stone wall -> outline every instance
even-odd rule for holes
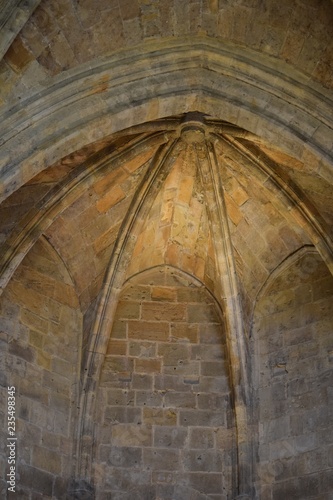
[[[9,49],[0,68],[4,81],[2,99],[6,99],[8,91],[14,88],[19,96],[23,88],[19,83],[20,73],[25,73],[26,87],[39,86],[48,75],[54,75],[100,56],[104,56],[125,47],[135,47],[142,42],[162,38],[200,35],[219,39],[223,42],[230,41],[242,47],[247,47],[287,62],[328,87],[333,87],[330,70],[332,63],[332,5],[330,0],[301,0],[292,3],[288,0],[280,1],[277,6],[276,0],[220,0],[201,0],[181,1],[167,0],[160,2],[142,0],[102,1],[97,4],[93,0],[82,2],[71,0],[44,0]]]
[[[78,305],[78,300],[67,271],[57,255],[45,240],[40,240],[25,258],[1,297],[0,306],[1,317],[0,328],[1,360],[1,418],[3,423],[1,431],[1,443],[7,442],[7,415],[6,410],[7,386],[16,386],[16,435],[17,439],[16,458],[16,482],[17,486],[15,494],[8,493],[8,498],[40,499],[64,498],[72,468],[74,424],[76,404],[78,353],[81,328],[81,315]],[[7,449],[2,448],[0,460],[1,475],[0,488],[0,498],[7,498],[7,485],[4,479],[8,471],[7,456]]]
[[[327,500],[333,492],[333,414],[332,410],[333,362],[332,313],[333,279],[325,265],[317,254],[307,252],[283,267],[270,282],[257,304],[255,315],[256,368],[259,421],[259,465],[258,470],[259,498],[263,500],[308,499]]]
[[[104,364],[98,394],[96,419],[97,423],[95,470],[96,498],[112,498],[125,498],[125,493],[136,498],[172,498],[191,498],[230,499],[235,485],[235,463],[234,418],[222,321],[213,298],[205,288],[167,267],[140,275],[124,289],[119,302]]]

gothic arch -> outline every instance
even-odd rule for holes
[[[137,50],[122,51],[105,60],[70,71],[56,78],[46,90],[26,98],[21,104],[4,111],[1,122],[4,162],[7,168],[3,173],[2,199],[39,172],[64,156],[84,146],[88,142],[106,136],[132,125],[189,111],[198,111],[229,122],[251,131],[298,157],[304,144],[330,165],[331,150],[330,133],[332,121],[328,111],[332,105],[331,93],[314,84],[310,86],[303,75],[290,69],[288,65],[252,51],[238,48],[231,44],[198,37],[184,40],[154,42],[154,48],[150,49],[149,43]],[[29,171],[20,171],[25,163],[30,165]],[[321,173],[331,178],[330,169]],[[306,130],[301,126],[305,123],[310,123]]]

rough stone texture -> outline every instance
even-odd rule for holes
[[[332,466],[329,456],[333,441],[332,412],[332,389],[333,375],[331,354],[333,345],[332,332],[333,324],[331,310],[333,294],[333,279],[317,254],[307,253],[285,267],[272,281],[256,305],[254,331],[257,348],[256,356],[259,434],[259,454],[258,479],[260,498],[264,499],[301,498],[329,498],[332,490],[327,477],[333,473]]]
[[[0,57],[2,58],[7,51],[13,41],[27,21],[40,2],[40,0],[30,0],[26,1],[16,0],[1,0],[0,21],[1,32],[0,41]]]
[[[196,163],[194,148],[185,147],[176,160],[170,173],[167,177],[151,208],[144,228],[138,238],[133,253],[133,258],[127,271],[128,277],[153,265],[169,264],[178,267],[208,284],[214,289],[216,270],[215,256],[209,224],[209,219],[204,202],[204,193]],[[162,300],[156,289],[154,299]],[[154,308],[154,304],[149,304],[150,309]],[[206,237],[202,238],[203,233]],[[164,293],[168,293],[167,289]]]
[[[186,35],[204,35],[230,41],[242,46],[246,46],[287,62],[328,87],[333,87],[330,71],[332,67],[332,5],[330,1],[312,2],[299,1],[292,5],[286,0],[277,6],[275,0],[244,2],[208,2],[201,0],[194,2],[176,2],[169,0],[162,3],[141,1],[99,2],[97,7],[94,1],[77,2],[69,0],[55,1],[42,1],[34,15],[19,35],[21,52],[26,52],[24,69],[26,85],[30,86],[35,82],[39,84],[46,75],[53,75],[124,47],[134,46],[141,42],[166,37],[178,37]],[[15,60],[15,54],[9,52],[5,58],[2,71],[7,75],[6,93],[17,83]]]
[[[332,0],[323,0],[43,0],[21,29],[38,0],[0,0],[0,49],[9,48],[0,62],[0,402],[0,415],[6,423],[6,385],[18,385],[18,499],[73,498],[229,500],[236,498],[326,500],[332,495],[332,279],[324,264],[333,272],[333,237]],[[6,453],[0,450],[0,497],[5,499]],[[215,316],[218,303],[224,320]],[[8,437],[2,429],[1,443]]]
[[[234,432],[234,420],[230,397],[230,382],[228,376],[224,330],[214,301],[203,287],[183,285],[170,275],[171,267],[162,272],[158,270],[140,275],[125,288],[118,305],[115,320],[125,322],[127,334],[124,341],[128,349],[121,353],[112,351],[113,335],[111,331],[108,352],[103,367],[98,395],[98,445],[96,449],[95,476],[97,491],[124,493],[135,487],[138,475],[147,495],[154,483],[189,486],[202,494],[230,494],[233,488]],[[165,333],[152,335],[152,329],[148,326],[157,327],[165,324]],[[201,335],[187,335],[187,331],[202,331]],[[131,311],[138,311],[140,317],[134,319]],[[123,371],[128,372],[128,379],[122,379]],[[137,333],[133,339],[133,322]],[[205,353],[204,346],[210,347]],[[174,336],[175,329],[179,334]]]
[[[59,481],[65,484],[63,492],[67,490],[67,482],[71,474],[71,465],[73,450],[73,424],[76,413],[75,400],[77,396],[75,382],[77,375],[79,346],[79,333],[82,327],[82,319],[73,285],[67,271],[54,251],[46,241],[38,242],[24,260],[1,298],[1,321],[0,325],[2,377],[1,382],[1,397],[4,401],[2,418],[4,423],[2,433],[4,443],[7,439],[7,417],[6,410],[7,386],[15,386],[16,395],[17,479],[17,493],[20,498],[60,498],[55,492],[60,488]],[[2,498],[7,498],[3,483],[1,489]],[[8,465],[4,471],[8,472]]]
[[[222,146],[217,149],[220,156],[220,161],[226,165],[223,175],[223,183],[226,188],[226,204],[232,240],[235,247],[235,261],[238,274],[241,278],[241,291],[243,302],[243,311],[250,321],[253,313],[253,303],[263,284],[273,270],[289,255],[298,249],[303,244],[310,243],[306,235],[300,227],[295,226],[291,227],[285,213],[269,192],[262,189],[261,181],[255,175],[250,179],[247,172],[248,168],[241,160],[237,162],[225,153]]]

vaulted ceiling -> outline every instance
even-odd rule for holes
[[[98,298],[113,253],[124,238],[134,238],[123,280],[150,266],[166,263],[176,265],[202,280],[213,291],[223,297],[218,278],[221,272],[217,261],[222,252],[239,285],[245,329],[249,329],[253,304],[268,275],[288,256],[304,245],[315,245],[330,267],[332,258],[333,210],[331,152],[333,144],[331,125],[333,12],[330,0],[310,2],[212,1],[174,2],[53,0],[38,2],[5,2],[1,17],[3,58],[1,64],[2,140],[1,155],[1,221],[2,289],[27,251],[43,234],[61,256],[74,282],[84,315]],[[219,236],[215,223],[223,225]]]
[[[93,406],[87,394],[95,389],[104,359],[118,298],[130,282],[141,273],[144,279],[161,266],[192,276],[188,282],[202,283],[216,299],[224,316],[233,375],[240,438],[247,408],[247,352],[256,302],[272,276],[299,251],[315,253],[333,273],[333,6],[331,0],[160,0],[3,0],[0,4],[0,294],[32,248],[39,254],[37,278],[46,261],[58,262],[67,285],[73,286],[83,319],[81,365],[83,377],[81,398]],[[91,425],[82,409],[83,432]],[[241,459],[246,466],[248,453]]]
[[[329,265],[329,244],[332,233],[332,185],[318,173],[319,162],[294,158],[258,136],[236,126],[192,112],[136,126],[85,146],[45,169],[19,188],[3,202],[0,209],[2,230],[3,287],[22,257],[43,234],[63,260],[74,282],[83,313],[87,314],[101,292],[111,257],[119,253],[123,256],[121,286],[126,279],[150,267],[165,264],[172,265],[198,278],[222,301],[226,293],[221,286],[222,269],[235,274],[242,305],[244,329],[249,330],[256,296],[271,273],[290,255],[302,247],[319,242]]]

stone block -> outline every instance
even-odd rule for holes
[[[42,446],[45,448],[53,450],[59,450],[60,441],[60,437],[57,435],[53,433],[43,430],[43,432],[41,442]],[[36,440],[35,443],[36,445]]]
[[[144,407],[142,406],[153,407],[161,407],[163,403],[163,396],[162,394],[155,391],[154,392],[148,391],[136,391],[136,397],[135,401],[137,406]]]
[[[263,431],[265,442],[269,442],[277,440],[281,440],[288,437],[290,433],[289,416],[285,416],[275,419],[271,420],[263,424]]]
[[[148,391],[152,390],[153,384],[153,375],[143,374],[138,374],[134,373],[132,379],[132,387],[133,389],[144,390]]]
[[[125,319],[139,319],[140,317],[140,304],[141,303],[128,301],[120,300],[118,303],[117,307],[117,311],[116,313],[118,318]]]
[[[150,484],[151,478],[151,473],[152,472],[140,469],[136,469],[118,468],[113,467],[106,469],[105,480],[105,489],[108,490],[108,489],[112,491],[112,496],[114,491],[130,492],[133,489],[137,490],[138,486]]]
[[[316,281],[312,284],[313,300],[315,301],[320,300],[326,298],[330,299],[333,295],[333,280],[332,276],[328,276]]]
[[[233,223],[236,227],[240,223],[243,218],[243,215],[241,210],[240,210],[238,205],[234,201],[228,194],[229,193],[225,192],[225,201],[228,215]]]
[[[220,360],[224,359],[224,350],[222,345],[213,345],[215,344],[208,345],[204,345],[201,344],[197,345],[191,345],[191,359],[197,360],[208,361],[213,361]]]
[[[57,476],[55,478],[53,490],[53,498],[66,498],[67,492],[68,494],[69,484],[69,480],[68,478],[64,478]]]
[[[184,383],[183,379],[176,375],[166,375],[155,375],[154,379],[155,381],[155,387],[157,390],[166,391],[172,390],[180,392],[187,391],[185,392],[191,391],[191,386]]]
[[[30,330],[29,337],[29,343],[30,347],[35,348],[42,349],[43,347],[45,336],[44,334],[33,330]]]
[[[324,492],[328,493],[331,495],[333,490],[333,486],[332,471],[330,470],[325,470],[321,472],[320,472],[319,476],[320,476],[321,487],[321,491]],[[331,500],[330,496],[329,498],[328,496],[329,500]],[[326,500],[326,496],[325,499]]]
[[[105,359],[105,371],[109,371],[115,373],[122,373],[128,371],[132,371],[133,369],[134,361],[133,359],[122,356],[107,356]]]
[[[129,389],[132,378],[132,372],[122,372],[114,373],[109,371],[103,370],[101,375],[100,382],[101,386],[108,387],[120,388],[125,389]]]
[[[103,259],[105,253],[109,254],[119,232],[120,224],[116,224],[115,226],[112,226],[99,236],[95,239],[93,246],[97,258]]]
[[[215,344],[218,346],[224,345],[226,341],[225,336],[222,325],[211,323],[206,324],[199,324],[199,338],[200,344]]]
[[[295,436],[302,435],[304,431],[303,420],[303,413],[299,413],[301,414],[296,414],[290,415],[290,432],[291,436]]]
[[[176,471],[180,466],[180,454],[179,450],[173,449],[158,449],[154,448],[150,449],[146,447],[143,451],[143,460],[144,466],[154,470],[172,471]]]
[[[20,433],[20,445],[25,447],[28,446],[30,450],[35,445],[43,444],[46,447],[48,447],[48,444],[44,444],[42,437],[42,433],[41,428],[29,422],[23,422],[22,420],[18,420],[17,423],[18,430]]]
[[[36,350],[36,364],[41,367],[45,369],[50,370],[51,368],[52,357],[50,356],[51,355],[40,350]]]
[[[187,303],[197,303],[202,305],[202,303],[210,304],[214,301],[205,288],[193,287],[176,287],[177,295],[177,301]]]
[[[54,475],[40,469],[25,465],[20,466],[20,485],[27,487],[32,491],[41,493],[46,496],[52,497],[52,493],[54,481]]]
[[[333,444],[331,444],[328,449],[328,465],[329,467],[333,467]]]
[[[163,357],[163,366],[177,366],[179,363],[188,361],[190,358],[190,350],[188,345],[184,344],[174,343],[168,344],[164,343],[160,343],[158,347],[158,355]]]
[[[231,450],[234,448],[235,444],[235,438],[232,429],[226,429],[225,427],[221,427],[217,429],[215,434],[216,438],[216,445],[217,449],[227,450]]]
[[[286,388],[284,383],[283,382],[279,382],[277,383],[272,383],[270,387],[270,391],[271,397],[273,401],[284,401],[286,398]]]
[[[176,425],[177,421],[177,413],[171,409],[163,409],[147,408],[143,408],[143,423],[147,425],[152,425],[171,426]]]
[[[74,368],[72,364],[62,359],[57,357],[53,357],[52,360],[52,371],[65,377],[68,379],[72,379],[73,373]]]
[[[126,338],[127,321],[121,320],[117,318],[114,322],[113,325],[112,330],[111,337],[115,339],[122,339]]]
[[[70,401],[69,397],[66,396],[61,394],[51,392],[50,397],[50,406],[60,412],[65,413],[70,412]]]
[[[166,407],[187,408],[195,408],[196,406],[196,398],[195,394],[191,393],[183,392],[167,392],[164,397],[164,403]]]
[[[48,330],[48,321],[45,319],[40,317],[29,310],[22,308],[20,314],[20,320],[23,324],[27,326],[33,330],[41,333],[42,334],[46,334]]]
[[[53,299],[62,304],[64,304],[72,308],[77,308],[79,305],[78,298],[72,286],[65,283],[54,282]]]
[[[24,396],[37,402],[47,405],[49,400],[49,392],[48,388],[43,387],[38,384],[32,384],[27,380],[21,380],[20,385],[20,396]]]
[[[94,191],[99,195],[104,195],[112,186],[117,185],[124,181],[127,177],[127,175],[122,168],[116,168],[105,174],[102,178],[96,181],[93,186]]]
[[[140,408],[125,407],[119,406],[115,406],[113,407],[107,407],[105,410],[104,417],[106,421],[110,421],[113,425],[118,423],[123,424],[142,424],[142,414]],[[150,422],[144,421],[148,424]]]
[[[179,424],[183,426],[191,426],[196,427],[201,426],[206,427],[215,426],[213,427],[223,426],[225,423],[225,416],[220,412],[215,412],[206,410],[180,410],[179,415]]]
[[[134,391],[130,390],[123,389],[109,389],[107,392],[107,404],[113,406],[122,406],[120,405],[129,406],[134,406],[135,395]]]
[[[183,458],[183,464],[185,471],[189,471],[194,472],[194,471],[213,472],[220,472],[222,469],[222,458],[220,452],[215,450],[199,449],[194,451],[195,450],[184,451]]]
[[[176,374],[179,376],[183,376],[183,380],[191,378],[198,377],[200,372],[200,361],[187,361],[179,360],[177,364],[175,365],[164,366],[163,373],[173,375],[171,374]]]
[[[304,326],[306,327],[302,327],[292,330],[285,331],[283,335],[284,344],[285,346],[298,345],[303,342],[308,342],[312,340],[313,340],[313,336],[312,329],[308,326]]]
[[[303,453],[314,449],[317,447],[316,436],[315,434],[306,434],[308,435],[303,435],[295,437],[296,438],[292,441],[294,442],[295,450],[298,453]]]
[[[215,306],[211,304],[188,304],[187,309],[188,319],[189,323],[219,323],[220,321]]]
[[[43,370],[43,376],[42,378],[43,382],[43,386],[44,386],[59,393],[59,394],[68,395],[69,397],[70,391],[70,384],[68,379],[58,374],[55,374],[45,370]]]
[[[282,439],[269,443],[270,455],[270,459],[272,460],[276,460],[288,458],[295,455],[295,448],[294,443],[292,439]]]
[[[206,495],[211,494],[220,494],[222,490],[222,474],[215,473],[199,472],[192,472],[194,473],[189,473],[185,475],[184,479],[190,487],[200,492],[204,492]]]
[[[129,356],[137,357],[142,358],[154,358],[156,355],[156,349],[157,345],[156,342],[134,341],[130,341],[128,345],[129,345]]]
[[[186,427],[157,426],[154,429],[154,447],[171,448],[177,448],[182,449],[185,445],[186,440],[188,432]]]
[[[194,375],[188,374],[183,377],[183,383],[186,384],[190,384],[195,386],[199,384],[200,382],[200,377],[196,375]]]
[[[212,449],[214,446],[214,430],[209,428],[199,427],[190,428],[190,448],[195,449],[202,449],[200,450],[208,449]]]
[[[327,454],[327,449],[323,448],[319,449],[310,450],[304,454],[306,462],[305,464],[307,473],[312,474],[312,473],[322,471],[327,469],[327,463],[328,459]]]
[[[290,398],[301,395],[305,393],[308,393],[309,391],[310,382],[309,381],[304,379],[304,377],[300,377],[290,381],[288,385],[288,395]]]
[[[122,293],[122,299],[128,301],[146,301],[151,299],[151,288],[150,286],[142,285],[129,285]]]
[[[174,483],[175,479],[175,474],[171,472],[157,471],[153,471],[152,474],[152,478],[153,484],[159,484],[157,483],[166,484],[170,484]]]
[[[145,425],[117,424],[119,425],[112,426],[111,433],[111,440],[112,446],[121,447],[127,446],[132,447],[152,446],[152,427]]]
[[[59,448],[64,456],[63,465],[63,470],[62,474],[63,476],[65,472],[65,470],[67,474],[68,468],[68,463],[71,459],[73,451],[73,444],[72,440],[68,438],[68,435],[59,435],[59,438],[60,444]]]
[[[177,296],[177,289],[174,287],[156,286],[152,286],[151,289],[151,297],[152,301],[160,301],[173,302],[176,300]]]
[[[134,369],[136,373],[160,373],[161,369],[161,360],[157,359],[143,359],[139,358],[141,359],[135,359],[134,362]]]
[[[300,489],[299,479],[290,479],[281,483],[273,484],[273,500],[284,500],[287,498],[291,498],[299,500],[303,499],[303,493]]]
[[[26,421],[30,421],[31,417],[31,408],[33,403],[29,398],[22,395],[21,395],[19,400],[17,403],[17,416],[21,419]]]
[[[183,304],[178,304],[163,302],[164,303],[146,302],[142,302],[142,311],[141,316],[143,320],[154,321],[184,321],[186,318],[186,306]]]
[[[206,376],[221,376],[225,375],[225,370],[224,363],[220,361],[202,361],[201,364],[201,375]]]
[[[32,453],[32,466],[37,468],[48,472],[54,474],[61,474],[61,456],[59,453],[40,446],[34,446]]]
[[[213,410],[225,410],[230,407],[229,397],[227,396],[216,394],[211,394],[197,393],[198,408],[206,410],[208,409]]]
[[[104,462],[113,467],[136,468],[140,467],[142,462],[142,449],[135,447],[121,447],[106,445],[101,445],[99,452],[101,461]]]
[[[201,393],[208,393],[225,394],[230,392],[230,386],[228,377],[220,377],[214,376],[216,377],[211,377],[201,376],[199,383],[196,388],[197,391]]]
[[[170,327],[171,337],[178,341],[183,341],[193,343],[198,343],[198,324],[178,323],[171,323]]]
[[[57,435],[58,434],[65,436],[68,436],[69,422],[69,414],[63,413],[59,411],[53,411],[54,419],[54,431]]]
[[[34,350],[30,347],[26,347],[20,344],[17,340],[13,340],[13,341],[9,343],[8,353],[9,351],[9,353],[22,359],[29,362],[33,362],[34,360]]]
[[[114,185],[114,187],[112,188],[103,196],[97,201],[96,206],[97,210],[101,213],[105,213],[109,211],[112,207],[121,201],[126,197],[125,193],[119,185]]]
[[[111,338],[108,345],[107,351],[106,355],[123,355],[125,356],[127,352],[127,342],[122,340],[116,340],[118,339]]]
[[[149,321],[130,321],[128,324],[128,337],[131,339],[138,339],[154,341],[164,341],[168,340],[169,334],[169,323],[160,321],[159,322],[155,321],[147,322]]]

